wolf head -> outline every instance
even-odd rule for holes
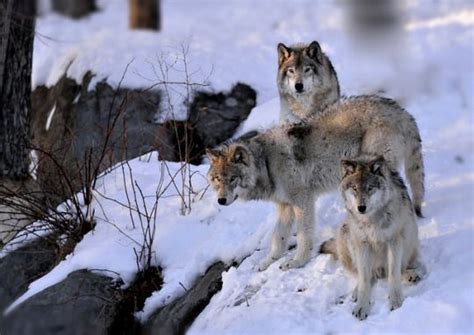
[[[387,183],[390,173],[386,162],[383,157],[368,156],[355,160],[345,160],[341,161],[343,178],[341,184],[341,191],[347,209],[355,215],[363,215],[370,214],[376,211],[388,202],[389,198],[389,190]]]
[[[307,45],[296,45],[288,47],[281,43],[277,45],[278,55],[278,63],[279,65],[278,78],[279,89],[296,98],[301,98],[305,96],[311,96],[323,88],[334,86],[333,88],[339,95],[339,88],[335,72],[329,60],[322,51],[318,42],[314,41]]]
[[[256,182],[256,176],[254,172],[254,158],[251,152],[245,145],[239,143],[235,143],[221,149],[206,149],[211,165],[208,174],[208,179],[217,194],[217,200],[220,205],[230,205],[239,197],[246,199],[247,192],[255,186]]]

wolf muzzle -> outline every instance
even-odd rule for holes
[[[357,208],[360,213],[363,214],[366,212],[367,207],[364,205],[359,205]]]
[[[298,83],[295,84],[295,89],[298,93],[302,93],[304,88],[304,87],[303,83],[298,82]]]

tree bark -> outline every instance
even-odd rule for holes
[[[96,10],[95,0],[52,0],[52,4],[53,10],[63,15],[68,16],[74,18],[80,18],[91,13]]]
[[[129,0],[129,25],[131,29],[144,29],[161,30],[160,0]]]
[[[0,0],[0,177],[6,177],[12,179],[26,179],[29,174],[29,156],[30,124],[31,94],[31,79],[35,16],[35,0]]]

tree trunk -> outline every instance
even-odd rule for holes
[[[160,0],[129,0],[129,25],[131,29],[145,29],[160,30],[161,26],[160,4]]]
[[[95,0],[52,0],[52,6],[53,10],[63,15],[71,17],[77,19],[89,14],[96,10]]]
[[[0,176],[12,179],[24,179],[28,177],[29,170],[30,111],[31,107],[31,79],[35,16],[35,0],[0,0]]]

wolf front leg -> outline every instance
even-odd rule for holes
[[[261,262],[258,267],[258,271],[263,271],[267,269],[273,262],[280,258],[282,254],[286,251],[291,230],[291,226],[294,219],[294,212],[292,206],[284,203],[277,203],[277,207],[278,219],[275,228],[273,232],[271,248],[270,254],[265,258]]]
[[[313,247],[314,229],[315,224],[314,209],[314,197],[307,197],[301,206],[293,206],[297,231],[297,249],[294,258],[284,262],[280,265],[280,269],[284,271],[294,268],[302,267],[309,261]]]
[[[353,310],[352,314],[359,319],[363,320],[367,318],[370,307],[371,286],[372,272],[372,251],[369,243],[362,241],[356,244],[355,244],[357,272],[358,277],[357,281],[356,292],[352,297],[356,299],[356,304]]]
[[[390,240],[387,247],[388,267],[388,273],[389,295],[389,299],[390,311],[398,308],[402,305],[403,299],[402,291],[401,286],[401,272],[402,254],[403,250],[399,239]]]

